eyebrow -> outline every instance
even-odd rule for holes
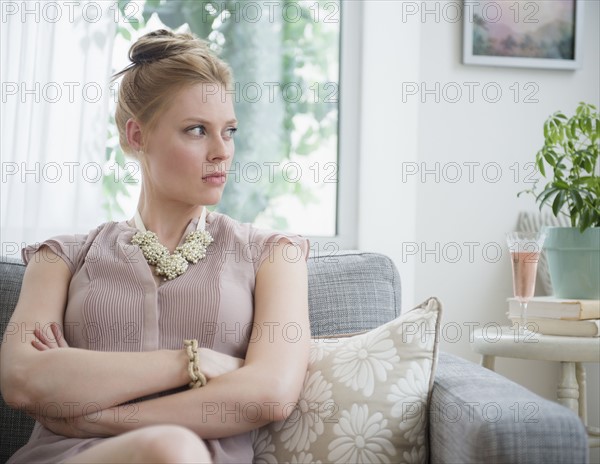
[[[202,118],[196,117],[190,117],[192,118],[187,118],[182,122],[189,122],[187,121],[194,122],[198,122],[203,123],[210,126],[212,123]],[[237,119],[231,119],[227,121],[226,120],[225,124],[235,124],[238,122]]]

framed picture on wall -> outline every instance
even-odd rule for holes
[[[576,69],[582,66],[583,12],[585,0],[548,0],[540,1],[518,0],[511,1],[465,0],[463,22],[463,64],[478,65],[556,69]]]

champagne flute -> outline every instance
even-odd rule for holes
[[[514,296],[519,302],[521,312],[518,330],[520,334],[530,334],[533,332],[527,329],[527,306],[529,301],[534,295],[537,267],[545,238],[546,234],[545,230],[538,232],[513,232],[506,234],[507,242],[511,255],[513,282],[513,290]]]

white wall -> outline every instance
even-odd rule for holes
[[[542,125],[547,116],[559,109],[571,114],[579,100],[599,104],[599,1],[586,1],[583,68],[576,71],[535,70],[462,65],[462,23],[445,21],[443,17],[414,15],[402,22],[403,5],[401,1],[364,2],[362,107],[359,220],[359,248],[386,253],[395,261],[401,273],[403,285],[403,305],[406,309],[432,295],[439,297],[444,305],[446,332],[441,348],[476,362],[480,359],[470,348],[467,323],[506,322],[506,297],[512,293],[510,264],[506,256],[504,233],[515,228],[518,211],[536,209],[532,197],[516,197],[517,192],[530,186],[523,178],[532,172],[527,166],[543,143]],[[555,399],[558,369],[555,363],[498,359],[497,371],[547,398]],[[588,366],[589,423],[598,426],[598,366]],[[449,92],[459,86],[463,92],[462,98],[454,104],[455,93],[439,94],[413,95],[414,84],[420,88],[435,89],[436,82]],[[489,102],[494,96],[493,88],[500,88],[503,96],[495,103]],[[482,89],[487,83],[490,94],[482,95]],[[462,177],[456,182],[457,167],[461,168]],[[474,90],[472,101],[469,97],[469,84]],[[423,168],[433,171],[422,178]],[[503,255],[496,261],[497,250]]]

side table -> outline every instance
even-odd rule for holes
[[[557,391],[557,401],[578,414],[588,431],[590,447],[600,447],[600,428],[587,426],[586,399],[586,375],[582,363],[587,362],[600,363],[600,337],[577,337],[546,335],[536,333],[530,334],[519,334],[515,328],[493,325],[488,328],[474,330],[472,349],[482,355],[482,366],[494,371],[495,356],[531,360],[540,360],[560,362],[560,379]]]

